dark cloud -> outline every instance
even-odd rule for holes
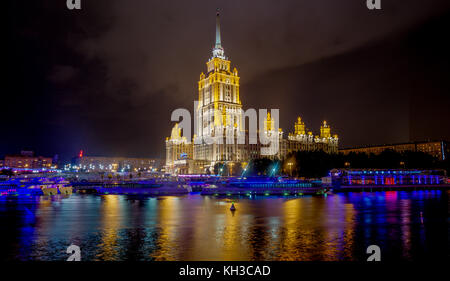
[[[55,65],[49,77],[48,78],[51,82],[58,83],[63,83],[67,82],[77,73],[77,69],[69,65],[70,66],[64,65]]]
[[[164,157],[164,140],[171,128],[170,115],[173,109],[185,107],[192,111],[193,101],[197,96],[197,81],[209,57],[214,40],[215,8],[221,8],[223,44],[225,51],[239,71],[242,85],[241,96],[245,107],[280,108],[283,128],[290,132],[296,116],[300,114],[316,133],[322,119],[327,119],[339,135],[344,146],[428,138],[450,138],[449,130],[436,125],[449,116],[448,80],[449,58],[445,34],[450,26],[449,1],[383,1],[383,11],[368,11],[363,0],[281,1],[105,1],[83,1],[82,11],[70,11],[65,8],[65,1],[9,1],[9,50],[7,60],[8,77],[3,93],[4,103],[0,116],[4,123],[0,143],[0,154],[11,153],[30,146],[43,154],[59,153],[66,159],[82,148],[90,154]]]

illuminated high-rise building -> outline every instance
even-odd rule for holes
[[[195,139],[194,152],[194,160],[205,160],[213,162],[220,161],[241,161],[243,156],[242,151],[243,146],[237,144],[237,138],[244,133],[242,129],[242,105],[239,93],[239,78],[237,69],[235,67],[231,71],[231,62],[225,55],[221,40],[219,12],[217,10],[216,19],[216,36],[215,45],[212,51],[212,56],[206,63],[206,73],[201,72],[198,84],[198,106],[196,109],[197,126],[194,138]]]
[[[171,137],[166,139],[166,171],[173,174],[182,173],[201,173],[212,172],[216,163],[233,165],[241,163],[247,163],[257,158],[283,159],[290,153],[297,151],[309,151],[322,150],[328,153],[336,153],[338,148],[338,140],[337,135],[331,136],[331,128],[325,121],[320,129],[320,135],[314,136],[312,132],[306,129],[305,124],[299,116],[294,126],[294,133],[290,133],[287,139],[283,139],[283,130],[277,127],[278,121],[269,113],[264,117],[264,122],[258,132],[259,137],[256,144],[249,143],[249,133],[245,128],[243,109],[240,95],[238,69],[231,67],[231,61],[226,57],[222,43],[219,12],[217,10],[216,19],[216,29],[215,44],[212,50],[212,55],[206,63],[206,73],[201,72],[198,84],[198,103],[195,109],[195,123],[193,142],[181,136],[181,130],[176,123],[172,133]]]

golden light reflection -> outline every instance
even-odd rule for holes
[[[103,241],[99,244],[100,252],[97,256],[99,259],[108,261],[113,260],[117,260],[118,250],[117,239],[118,241],[118,229],[120,225],[119,219],[120,219],[121,206],[119,200],[120,200],[118,195],[102,195],[101,216],[101,222],[103,231],[101,240]]]
[[[214,260],[246,260],[250,259],[248,248],[249,244],[248,238],[252,215],[249,214],[248,205],[235,202],[237,210],[234,212],[230,211],[231,200],[215,200],[205,196],[199,207],[195,209],[193,220],[195,224],[192,228],[193,234],[193,240],[188,254],[184,256],[186,260],[200,260]]]
[[[251,210],[252,213],[256,213],[256,215],[251,217],[248,228],[248,241],[246,241],[249,245],[250,260],[274,260],[278,259],[278,254],[280,250],[280,245],[278,241],[280,225],[283,223],[281,218],[282,214],[280,208],[279,208],[283,201],[281,198],[274,201],[270,200],[261,200],[262,208],[260,206],[257,211]]]
[[[182,200],[177,197],[172,197],[168,196],[170,197],[165,197],[158,201],[158,227],[160,231],[157,243],[157,250],[151,255],[157,260],[177,260],[178,254],[180,250],[178,240],[177,242],[177,237],[179,233],[176,230],[180,227],[177,223],[183,223],[176,219],[181,215],[180,212],[179,200]]]
[[[308,197],[310,198],[301,198],[287,201],[283,204],[284,222],[280,229],[279,241],[280,245],[280,260],[300,260],[304,261],[315,260],[339,260],[345,257],[350,257],[353,243],[354,231],[354,218],[355,214],[353,205],[349,204],[345,204],[345,213],[338,207],[343,203],[321,198]]]
[[[217,260],[220,249],[220,245],[217,243],[218,239],[215,224],[217,220],[221,220],[223,214],[217,215],[217,209],[220,208],[217,201],[213,200],[209,197],[202,197],[203,201],[196,206],[193,215],[193,220],[195,224],[192,228],[193,233],[192,250],[185,254],[185,260]],[[214,212],[214,216],[210,214]]]
[[[247,259],[246,255],[248,254],[248,251],[246,250],[243,242],[247,242],[243,239],[242,240],[243,235],[241,232],[241,223],[244,218],[241,214],[245,214],[245,206],[243,205],[236,204],[236,208],[240,208],[237,211],[233,212],[229,210],[231,204],[227,203],[223,209],[224,214],[221,220],[217,220],[216,229],[220,229],[223,230],[221,234],[223,235],[219,238],[223,244],[221,255],[221,260],[238,260]]]
[[[279,238],[280,250],[280,260],[308,260],[307,253],[302,250],[309,247],[315,242],[312,238],[313,234],[313,229],[303,228],[302,222],[308,214],[304,213],[303,200],[301,199],[287,200],[283,205],[284,221],[284,225],[281,226]],[[300,245],[304,248],[299,247]]]
[[[345,211],[344,213],[345,227],[343,233],[343,257],[346,259],[352,259],[353,253],[354,242],[355,232],[356,223],[355,222],[356,215],[356,211],[353,204],[344,204]]]

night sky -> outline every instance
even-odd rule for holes
[[[421,1],[382,0],[382,11],[368,11],[364,0],[214,1],[82,0],[82,10],[67,10],[65,0],[44,1],[8,0],[7,39],[2,43],[7,46],[3,67],[6,73],[1,102],[0,157],[27,149],[35,150],[37,154],[68,159],[83,149],[89,156],[164,157],[164,141],[174,123],[170,121],[171,112],[177,108],[187,108],[193,113],[193,101],[198,98],[197,82],[211,53],[215,37],[215,10],[220,7],[222,44],[226,54],[239,71],[241,79],[241,99],[245,108],[280,108],[281,126],[287,136],[299,114],[316,135],[324,118],[332,127],[332,132],[339,134],[341,147],[435,139],[450,139],[450,2],[446,0]]]

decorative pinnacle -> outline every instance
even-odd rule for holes
[[[215,48],[220,49],[222,48],[221,43],[220,26],[220,15],[219,10],[217,7],[216,14],[216,37]]]

